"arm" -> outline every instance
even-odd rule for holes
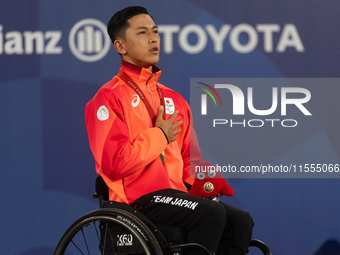
[[[111,179],[120,179],[128,175],[144,168],[159,156],[165,149],[168,143],[176,140],[176,136],[181,130],[179,127],[183,121],[173,122],[178,112],[175,112],[169,119],[165,120],[162,119],[164,109],[161,106],[158,111],[155,127],[146,129],[140,133],[132,140],[130,136],[130,131],[125,121],[125,117],[120,103],[113,100],[106,100],[105,93],[96,96],[95,99],[90,101],[86,108],[86,123],[89,135],[90,145],[97,164],[97,173],[101,171]],[[108,113],[108,118],[102,121],[98,117],[98,109],[104,106]],[[137,123],[134,125],[139,125],[142,123]]]
[[[97,174],[103,173],[112,179],[120,179],[136,171],[144,168],[156,158],[167,147],[167,141],[161,129],[155,127],[146,129],[139,134],[132,140],[130,136],[130,132],[126,123],[122,107],[116,102],[109,101],[107,94],[105,90],[97,93],[97,95],[87,104],[85,114],[89,140],[91,149],[95,159],[97,167]],[[100,119],[98,113],[101,107],[104,117]]]

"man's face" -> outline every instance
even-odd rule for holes
[[[159,58],[160,38],[158,33],[158,29],[153,20],[149,15],[145,14],[140,14],[133,17],[128,20],[130,27],[126,31],[125,39],[120,39],[123,47],[123,52],[120,52],[124,60],[137,65],[148,69],[151,71],[153,65],[159,62]]]

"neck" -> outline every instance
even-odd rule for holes
[[[153,72],[153,65],[149,66],[151,67],[145,68],[151,72]]]
[[[147,66],[145,65],[139,64],[131,61],[127,59],[123,59],[123,60],[132,64],[146,69],[150,71],[151,72],[153,72],[153,65],[148,66],[147,64]]]

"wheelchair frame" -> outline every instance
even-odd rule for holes
[[[96,192],[92,197],[99,199],[100,209],[89,212],[78,219],[67,229],[56,248],[54,255],[70,254],[67,249],[72,249],[80,254],[96,254],[100,251],[102,255],[122,254],[173,255],[180,255],[186,250],[199,250],[208,255],[216,255],[211,251],[202,245],[195,243],[179,243],[182,241],[169,242],[160,229],[165,226],[160,225],[156,225],[140,212],[126,204],[110,201],[108,201],[108,188],[102,178],[98,177],[96,181]],[[264,255],[272,255],[271,251],[262,241],[253,239],[250,243],[250,247],[256,247],[260,249]],[[179,228],[174,227],[174,236],[181,236],[178,234]]]

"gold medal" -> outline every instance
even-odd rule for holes
[[[160,155],[159,155],[164,167],[166,166],[166,155],[164,150]]]

